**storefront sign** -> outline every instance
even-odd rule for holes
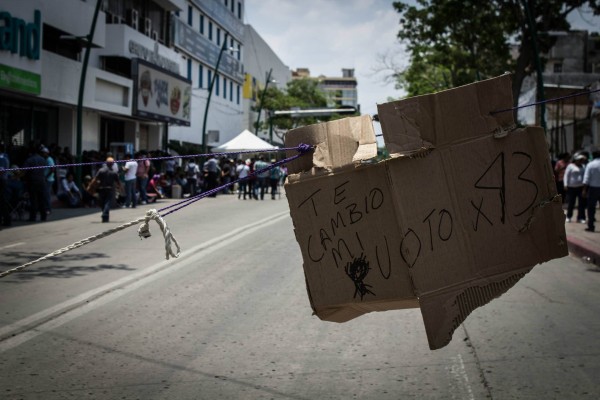
[[[22,57],[26,57],[32,60],[37,60],[40,58],[41,36],[41,12],[38,10],[34,10],[34,22],[28,23],[22,19],[14,17],[7,11],[0,11],[0,50],[9,51],[13,54],[18,54]]]
[[[132,62],[132,77],[134,82],[133,105],[133,114],[155,120],[168,122],[179,125],[190,126],[191,97],[191,81],[184,79],[180,76],[163,69],[158,68],[149,63],[136,58]]]
[[[158,51],[159,47],[158,43],[154,43],[154,51],[133,40],[130,40],[128,47],[131,54],[137,57],[150,63],[165,69],[176,74],[180,73],[179,72],[179,63],[173,61],[167,57],[160,55]]]
[[[41,79],[40,75],[27,71],[0,64],[0,88],[16,90],[36,95],[41,94]]]
[[[215,68],[221,48],[209,40],[204,36],[187,25],[175,17],[173,20],[175,28],[174,44],[178,47],[184,50],[195,58],[205,63],[209,66]],[[226,51],[223,55],[219,67],[219,72],[230,77],[240,83],[244,80],[241,70],[241,63],[237,59],[233,57]]]

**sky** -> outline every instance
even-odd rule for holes
[[[395,89],[394,82],[384,82],[385,72],[376,72],[382,65],[379,59],[384,54],[397,65],[406,66],[408,59],[397,39],[397,34],[400,28],[399,15],[392,6],[392,0],[245,0],[245,23],[251,24],[279,57],[283,63],[293,70],[304,67],[309,68],[312,76],[342,76],[341,68],[354,68],[358,84],[358,101],[361,106],[361,114],[377,114],[376,105],[405,95],[402,91]],[[598,32],[600,25],[597,18],[593,18],[589,10],[580,10],[569,14],[573,29],[585,29]]]
[[[245,23],[250,24],[269,45],[285,65],[293,70],[305,67],[309,69],[312,76],[342,76],[342,68],[354,68],[358,84],[358,101],[361,106],[361,114],[377,114],[376,104],[388,102],[388,97],[399,98],[404,94],[395,88],[393,82],[384,83],[384,73],[375,71],[380,64],[378,57],[383,54],[394,55],[398,64],[405,56],[396,38],[399,28],[399,15],[394,9],[390,0],[245,0]]]

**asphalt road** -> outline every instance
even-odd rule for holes
[[[133,227],[0,280],[0,399],[394,399],[600,399],[600,289],[600,269],[568,257],[538,266],[504,296],[475,311],[455,333],[452,342],[442,350],[429,351],[420,313],[417,309],[369,314],[343,324],[324,322],[311,315],[302,268],[302,261],[285,200],[239,201],[232,195],[200,201],[166,218],[183,251],[179,259],[164,261],[164,245],[158,226],[151,224],[152,238],[141,241]],[[66,245],[141,216],[145,208],[113,210],[110,224],[101,224],[98,211],[78,210],[81,216],[38,224],[22,224],[0,232],[0,270],[10,268]]]

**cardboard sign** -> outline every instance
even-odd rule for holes
[[[296,129],[287,133],[286,146],[291,147],[301,143],[317,145],[312,157],[303,157],[290,164],[286,191],[297,239],[302,252],[308,293],[314,313],[323,320],[342,322],[372,311],[420,307],[431,349],[441,348],[450,342],[453,332],[474,309],[503,294],[537,264],[568,254],[561,201],[557,194],[543,130],[538,127],[516,129],[511,112],[491,114],[493,110],[508,108],[512,104],[510,76],[505,76],[430,95],[384,104],[378,107],[384,138],[393,159],[377,163],[364,163],[374,156],[375,136],[369,116],[351,118]]]

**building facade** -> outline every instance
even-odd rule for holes
[[[292,74],[290,68],[282,62],[276,54],[255,30],[251,25],[245,25],[246,50],[244,54],[245,77],[243,89],[243,97],[244,101],[243,108],[244,113],[243,128],[256,133],[261,138],[271,142],[280,140],[275,136],[271,135],[269,129],[260,129],[257,131],[255,127],[258,120],[261,124],[268,121],[268,110],[260,109],[260,119],[257,107],[260,103],[260,98],[266,88],[275,87],[285,91],[287,83],[291,80]]]
[[[0,52],[0,141],[15,148],[13,162],[22,161],[25,146],[32,142],[69,147],[74,153],[90,150],[112,151],[117,154],[136,149],[162,149],[171,124],[189,125],[191,119],[186,114],[183,97],[191,84],[180,74],[182,68],[179,55],[166,45],[170,39],[170,14],[182,9],[179,1],[142,2],[135,0],[104,0],[97,18],[88,65],[86,69],[82,102],[82,129],[78,138],[77,113],[84,55],[97,1],[65,0],[46,1],[38,0],[24,0],[17,2],[1,2],[0,7],[0,35],[2,42]]]
[[[354,73],[354,69],[346,68],[342,68],[342,76],[338,77],[320,75],[317,78],[311,77],[309,68],[298,68],[292,72],[293,79],[303,79],[307,78],[316,79],[319,83],[318,87],[326,96],[328,100],[328,107],[333,108],[354,108],[360,113],[360,106],[358,103],[358,83]]]

